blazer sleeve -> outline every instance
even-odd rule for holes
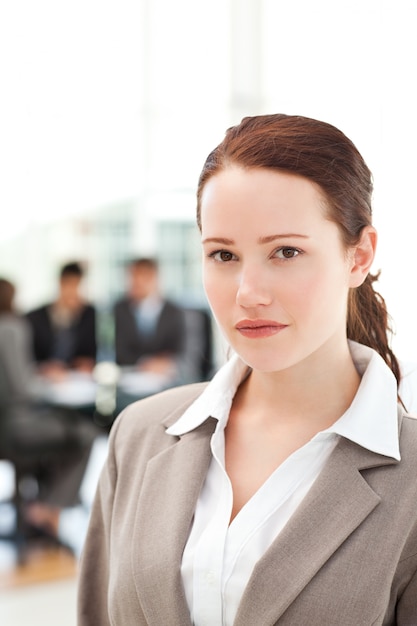
[[[117,475],[117,469],[113,443],[118,425],[117,420],[112,429],[110,437],[108,455],[101,474],[92,508],[87,536],[81,556],[78,583],[77,606],[78,617],[77,626],[111,626],[108,610],[108,594],[110,571],[110,540],[113,504]]]
[[[397,603],[396,612],[396,626],[409,626],[413,624],[417,624],[417,553],[415,555],[406,559],[405,565],[414,571],[414,574],[401,595]]]

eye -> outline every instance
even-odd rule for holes
[[[293,259],[303,252],[300,249],[292,247],[281,247],[275,251],[274,255],[280,259],[287,260]]]
[[[218,250],[210,253],[208,256],[218,262],[224,263],[227,262],[234,260],[236,258],[234,254],[226,250]]]

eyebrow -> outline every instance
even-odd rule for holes
[[[281,239],[295,238],[308,239],[309,237],[305,235],[294,233],[286,233],[282,234],[277,234],[258,238],[258,243],[262,244],[266,244]],[[226,245],[232,245],[235,243],[232,239],[217,237],[210,237],[203,240],[201,244],[212,243],[216,243]]]

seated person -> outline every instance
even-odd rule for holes
[[[26,467],[30,464],[28,472],[37,482],[38,494],[27,510],[28,522],[56,534],[60,510],[78,504],[80,488],[95,438],[99,434],[99,429],[77,412],[58,408],[49,409],[37,407],[31,392],[34,371],[31,350],[30,326],[25,318],[16,312],[13,305],[15,290],[14,284],[0,277],[0,453],[3,457],[23,461]]]
[[[60,272],[59,283],[59,292],[56,300],[29,312],[26,315],[32,330],[34,356],[41,372],[46,375],[56,376],[68,369],[91,371],[95,365],[97,348],[96,343],[96,316],[94,306],[85,302],[80,292],[81,284],[84,272],[80,264],[76,262],[71,262],[63,266]]]
[[[128,268],[128,291],[126,296],[117,302],[114,309],[115,325],[115,348],[116,364],[123,366],[136,366],[139,370],[151,372],[172,377],[176,375],[178,360],[183,351],[185,342],[185,322],[184,311],[172,302],[162,297],[159,286],[159,277],[157,260],[149,258],[139,258],[130,262]]]

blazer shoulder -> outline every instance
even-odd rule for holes
[[[400,444],[401,464],[413,467],[413,473],[417,472],[417,416],[407,413],[402,413],[400,421]]]
[[[80,314],[78,321],[78,325],[81,326],[86,325],[91,328],[91,325],[94,325],[96,318],[96,309],[94,305],[90,303],[85,303]]]
[[[413,446],[417,446],[417,414],[403,413],[401,421],[400,434],[400,438],[403,443],[408,443]]]
[[[118,431],[118,438],[121,434],[128,437],[134,434],[142,435],[145,431],[154,427],[165,430],[168,422],[172,423],[181,416],[184,411],[191,405],[204,390],[208,384],[207,382],[200,382],[171,388],[137,401],[125,408],[116,419],[111,431]]]
[[[411,413],[407,412],[403,414],[403,419],[410,420],[411,425],[412,424],[414,423],[414,428],[417,428],[417,413]]]
[[[131,307],[131,303],[128,297],[121,297],[120,299],[116,300],[113,306],[113,309],[115,313],[122,311],[130,310]]]
[[[174,301],[170,299],[164,299],[163,302],[163,309],[166,311],[173,312],[178,312],[182,313],[184,308]]]
[[[48,317],[48,310],[50,306],[50,304],[48,303],[33,309],[32,309],[25,313],[25,317],[32,320],[47,319]]]

